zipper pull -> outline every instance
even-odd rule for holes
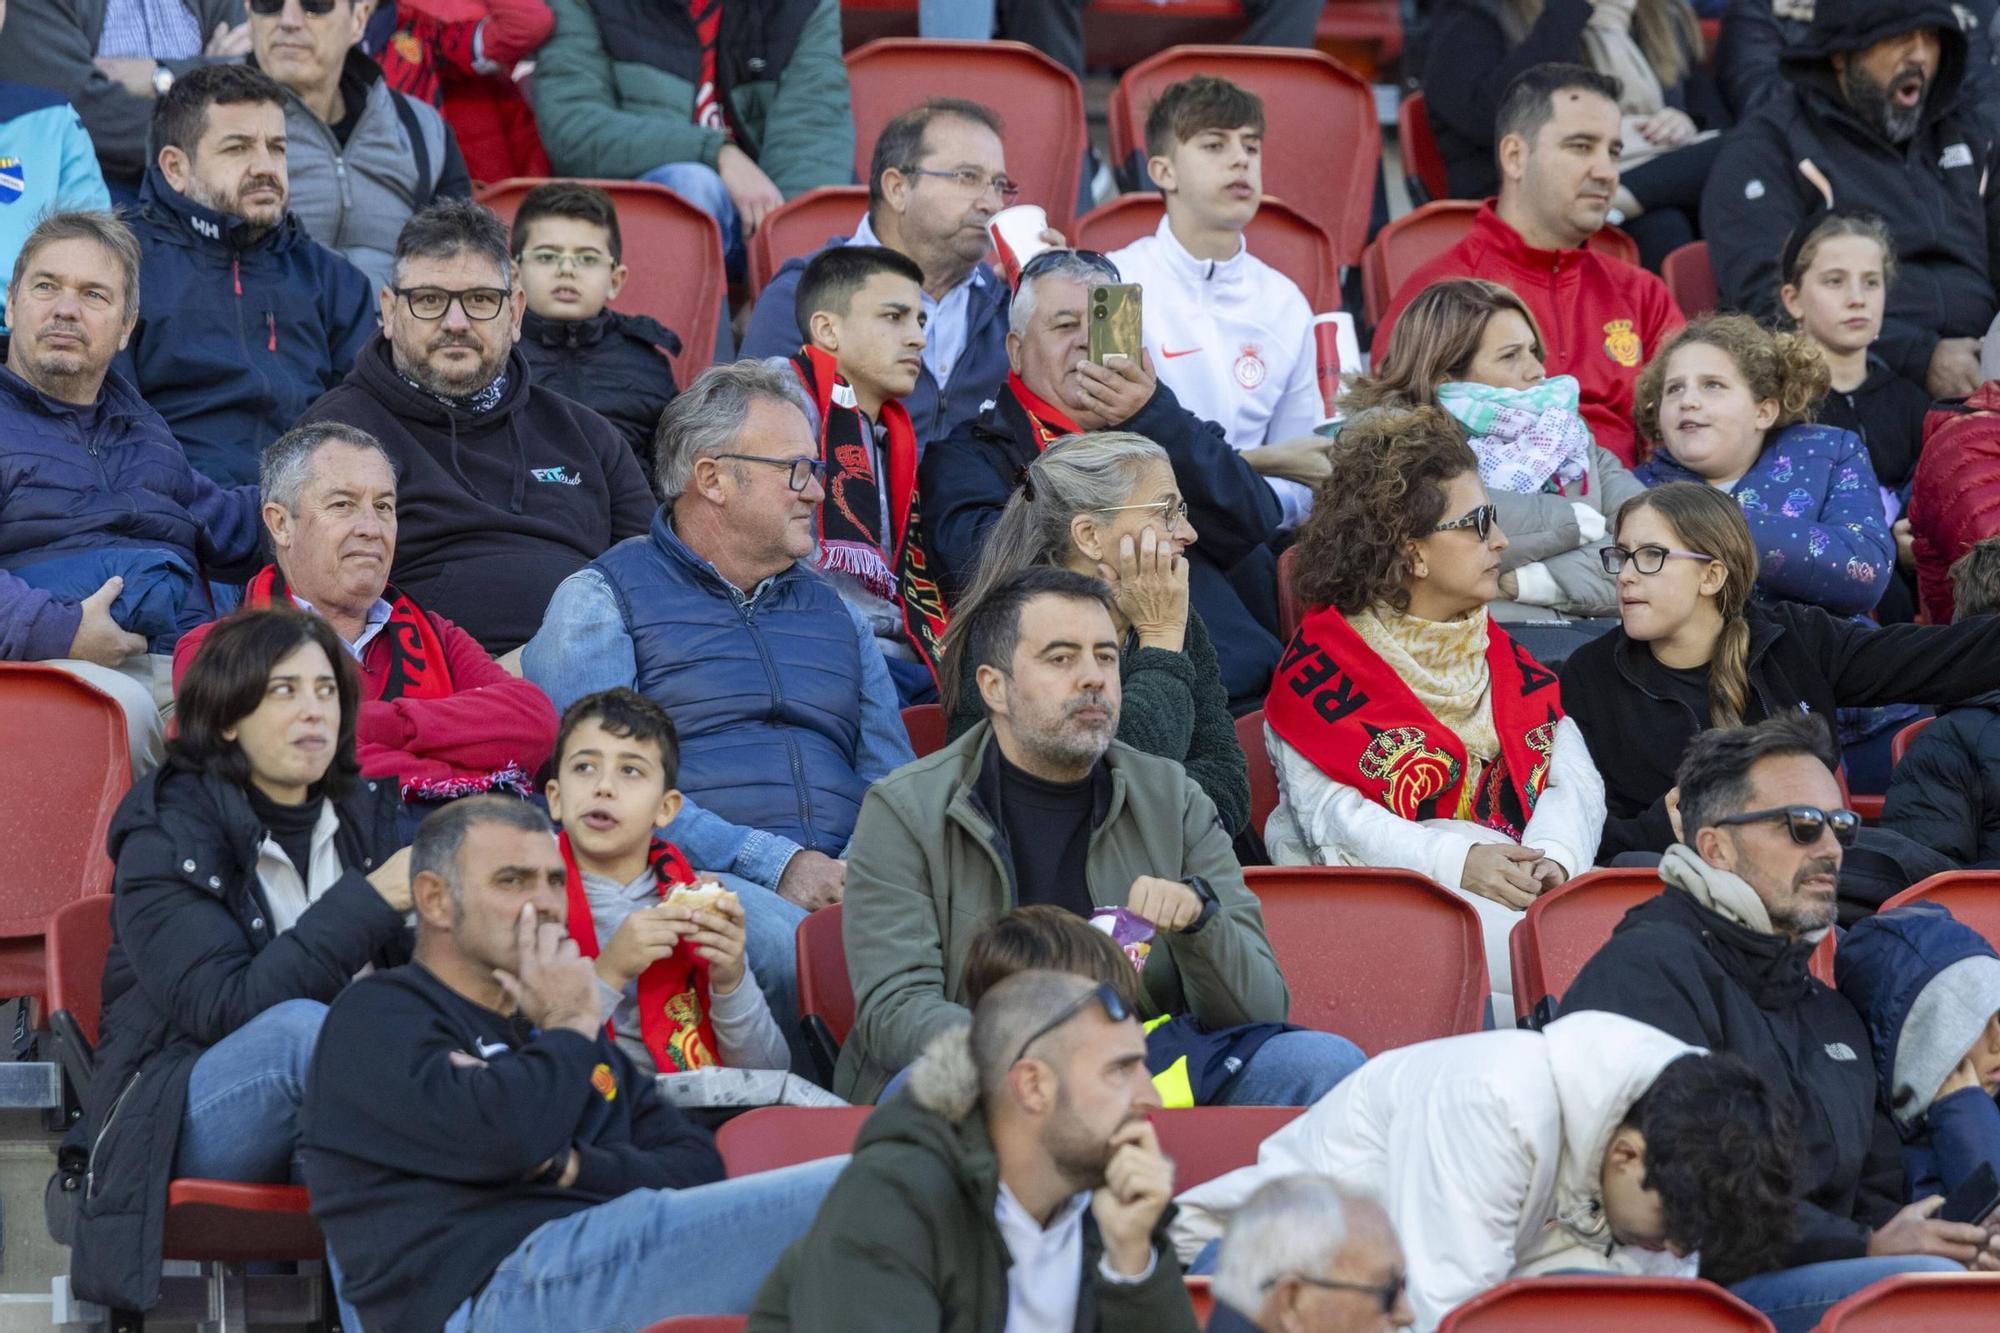
[[[266,315],[268,334],[267,350],[273,353],[277,352],[277,341],[275,323],[275,313],[267,310]]]
[[[239,298],[243,295],[243,290],[240,275],[240,257],[232,255],[232,277],[235,296]]]

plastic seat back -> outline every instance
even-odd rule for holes
[[[1719,289],[1711,266],[1707,242],[1695,241],[1677,248],[1668,254],[1662,262],[1661,275],[1683,314],[1690,320],[1717,310],[1720,305]]]
[[[648,1325],[640,1333],[744,1333],[748,1325],[747,1316],[733,1315],[676,1316]]]
[[[840,904],[833,904],[810,913],[801,923],[795,936],[799,1005],[801,1014],[821,1018],[836,1042],[844,1042],[854,1023],[855,1005],[844,950]]]
[[[1766,1317],[1721,1287],[1697,1280],[1627,1276],[1578,1276],[1531,1277],[1507,1282],[1449,1311],[1439,1326],[1440,1333],[1548,1333],[1552,1330],[1616,1330],[1620,1333],[1771,1333],[1772,1325]]]
[[[939,704],[916,704],[904,708],[901,713],[902,721],[916,757],[923,758],[944,747],[947,742],[948,720]]]
[[[1150,1117],[1165,1155],[1175,1163],[1175,1190],[1181,1192],[1237,1169],[1254,1164],[1262,1142],[1302,1112],[1300,1107],[1208,1106],[1154,1111]]]
[[[787,259],[811,256],[833,239],[851,236],[868,208],[868,188],[864,185],[817,187],[793,198],[771,212],[746,243],[748,287],[753,298],[761,292]]]
[[[1331,237],[1338,264],[1358,263],[1366,240],[1381,158],[1380,131],[1374,93],[1366,80],[1331,57],[1316,51],[1217,45],[1171,47],[1129,68],[1120,80],[1120,97],[1109,126],[1113,155],[1122,163],[1145,154],[1144,124],[1151,107],[1169,85],[1199,73],[1227,78],[1261,97],[1272,113],[1263,144],[1263,183]]]
[[[1593,869],[1538,897],[1523,914],[1509,937],[1512,983],[1517,1021],[1532,1016],[1544,998],[1558,1002],[1588,961],[1603,946],[1627,911],[1663,891],[1664,885],[1655,869]]]
[[[996,111],[1002,119],[1007,174],[1021,186],[1020,203],[1041,205],[1056,229],[1067,229],[1075,213],[1087,128],[1081,84],[1069,70],[1038,50],[1019,42],[883,38],[848,53],[846,61],[856,136],[856,176],[865,182],[877,138],[888,121],[932,96],[964,97]]]
[[[1976,931],[2000,950],[2000,871],[1956,870],[1931,876],[1885,902],[1880,910],[1887,911],[1917,901],[1934,902],[1944,907],[1960,922]]]
[[[1900,765],[1918,736],[1933,722],[1936,718],[1922,718],[1901,728],[1891,740],[1890,753],[1892,772],[1895,767]]]
[[[0,827],[12,832],[4,868],[0,866],[0,996],[42,996],[46,985],[45,932],[55,911],[83,897],[109,893],[114,867],[106,851],[107,827],[131,784],[131,766],[124,715],[111,697],[64,671],[36,663],[0,663],[0,769],[13,777],[0,787]]]
[[[308,1193],[302,1185],[260,1184],[181,1177],[170,1182],[163,1240],[163,1258],[229,1264],[314,1261],[325,1257],[325,1241],[311,1213]]]
[[[1444,1036],[1481,1030],[1490,987],[1479,918],[1470,904],[1422,875],[1408,870],[1341,867],[1259,867],[1244,870],[1247,885],[1261,901],[1266,932],[1291,993],[1290,1022],[1347,1037],[1371,1056],[1393,1048]]]
[[[666,187],[646,182],[618,180],[583,180],[611,195],[617,209],[624,257],[631,272],[613,307],[619,310],[648,315],[671,329],[680,339],[682,352],[670,357],[677,383],[684,388],[713,361],[718,323],[727,287],[720,231],[713,218]],[[486,185],[477,197],[511,228],[513,217],[527,193],[548,181],[535,178],[512,178]]]
[[[1264,711],[1259,709],[1235,719],[1238,742],[1246,758],[1251,795],[1250,830],[1261,836],[1267,822],[1279,803],[1280,790],[1274,765],[1269,754],[1264,728]]]
[[[1426,99],[1421,90],[1409,94],[1400,105],[1398,116],[1398,136],[1404,168],[1412,185],[1411,192],[1417,203],[1450,198],[1447,169],[1429,120]]]
[[[94,1046],[98,1040],[101,1020],[102,977],[113,936],[111,895],[101,893],[65,905],[51,917],[48,936],[49,979],[48,1000],[51,1013],[67,1013],[84,1040]]]
[[[1315,313],[1327,313],[1341,308],[1340,266],[1330,237],[1316,223],[1282,200],[1266,194],[1246,233],[1249,252],[1296,283]],[[1073,238],[1079,248],[1109,253],[1155,232],[1164,213],[1163,196],[1148,191],[1119,195],[1076,221]]]
[[[1993,1327],[2000,1307],[2000,1275],[1969,1273],[1909,1273],[1886,1277],[1845,1298],[1826,1312],[1818,1326],[1819,1333],[1948,1333]]]

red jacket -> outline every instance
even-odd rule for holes
[[[1963,409],[1935,409],[1926,417],[1922,447],[1908,504],[1921,608],[1930,624],[1947,624],[1953,619],[1954,601],[1948,568],[1976,542],[2000,533],[2000,381],[1985,383],[1967,400]]]
[[[381,701],[390,649],[386,634],[378,633],[362,652],[363,702],[357,724],[357,749],[364,777],[396,779],[407,793],[412,785],[479,781],[514,765],[529,783],[552,752],[558,721],[551,702],[535,684],[507,673],[471,636],[440,616],[427,612],[443,645],[455,692],[448,698]],[[174,650],[173,681],[177,691],[189,663],[213,624],[200,625],[182,636]]]
[[[515,64],[532,56],[553,32],[554,20],[544,0],[399,0],[396,29],[378,57],[386,79],[397,90],[437,105],[456,134],[472,180],[487,183],[518,176],[548,176],[553,174],[530,106],[510,76]],[[474,60],[474,37],[484,27],[479,42],[483,64]]]
[[[1432,283],[1444,278],[1471,277],[1503,284],[1520,296],[1534,315],[1544,343],[1546,373],[1572,375],[1580,382],[1581,412],[1598,443],[1631,467],[1637,460],[1637,440],[1631,416],[1634,385],[1647,360],[1685,320],[1662,280],[1643,269],[1607,258],[1587,248],[1554,251],[1531,248],[1496,212],[1491,198],[1478,210],[1469,233],[1456,245],[1419,269],[1395,295],[1374,336],[1373,362],[1379,364],[1386,351],[1394,321],[1415,296]]]

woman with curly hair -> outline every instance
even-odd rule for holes
[[[1669,340],[1641,375],[1635,391],[1635,423],[1654,453],[1635,472],[1649,486],[1675,481],[1701,482],[1731,494],[1744,509],[1761,567],[1756,591],[1764,598],[1808,602],[1839,615],[1873,611],[1887,584],[1895,550],[1876,477],[1863,440],[1849,431],[1812,423],[1811,415],[1830,389],[1830,369],[1815,342],[1801,334],[1769,332],[1745,315],[1719,315],[1691,323]]]
[[[1299,538],[1294,583],[1307,614],[1280,664],[1265,709],[1269,748],[1280,779],[1281,799],[1265,833],[1275,863],[1406,867],[1460,892],[1482,915],[1491,978],[1506,992],[1508,933],[1528,903],[1591,864],[1604,818],[1604,789],[1576,724],[1564,718],[1556,677],[1493,623],[1485,608],[1498,594],[1500,558],[1507,545],[1471,450],[1442,409],[1374,413],[1348,428]]]

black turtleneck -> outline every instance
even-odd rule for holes
[[[1017,888],[1017,905],[1044,903],[1060,906],[1087,918],[1094,909],[1085,869],[1096,796],[1095,773],[1075,783],[1049,782],[1014,766],[1002,754],[998,756],[999,813],[1013,861]]]
[[[296,805],[285,805],[272,800],[253,783],[246,788],[252,810],[291,861],[302,882],[309,882],[312,834],[318,823],[324,802],[323,794],[316,788],[311,790],[306,800]]]

